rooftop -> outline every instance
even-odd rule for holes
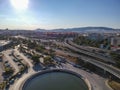
[[[10,41],[4,40],[0,40],[0,46],[3,46],[9,43],[10,43]]]

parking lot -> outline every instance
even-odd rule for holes
[[[0,63],[0,82],[4,81],[3,80],[2,74],[3,72],[3,66],[1,61]]]

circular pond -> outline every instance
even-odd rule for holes
[[[81,80],[81,76],[77,74],[70,71],[56,70],[51,70],[53,71],[49,70],[51,71],[44,71],[41,73],[37,74],[33,76],[29,79],[27,80],[23,86],[23,89],[21,90],[88,90],[88,88],[86,84],[83,80],[82,78]]]

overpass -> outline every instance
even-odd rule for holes
[[[80,52],[89,56],[96,59],[104,62],[109,63],[115,64],[115,61],[114,61],[110,58],[103,56],[93,52],[89,52],[89,50],[87,50],[83,47],[81,47],[78,45],[74,43],[70,40],[69,39],[67,43],[72,46],[78,48]]]
[[[59,43],[58,41],[57,44],[61,45],[70,49],[72,50],[79,53],[84,53],[84,57],[83,56],[81,57],[81,55],[79,55],[81,57],[82,60],[86,61],[86,62],[88,62],[110,73],[120,79],[120,70],[118,68],[114,67],[112,65],[109,65],[99,61],[93,58],[89,57],[87,54],[89,53],[86,54],[86,52],[83,51],[83,52],[79,48],[77,48],[70,45],[65,42],[65,43]],[[86,54],[86,55],[85,54]]]

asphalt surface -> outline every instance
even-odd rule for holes
[[[105,83],[106,79],[101,77],[101,76],[98,75],[90,72],[88,72],[84,70],[74,67],[72,67],[74,66],[68,63],[64,64],[62,63],[61,65],[56,67],[56,68],[65,69],[71,70],[77,73],[78,73],[89,80],[90,83],[93,88],[93,90],[112,90],[108,87],[107,87]],[[32,68],[30,68],[29,72],[24,74],[20,79],[15,82],[17,83],[14,83],[12,87],[11,86],[10,90],[18,90],[18,88],[20,88],[23,83],[31,76],[36,73],[38,72],[33,72]],[[41,71],[42,70],[38,71],[41,72]]]
[[[78,48],[80,52],[90,56],[98,58],[107,62],[116,63],[110,58],[106,57],[102,55],[100,55],[96,53],[90,52],[89,49],[87,51],[85,47],[82,47],[76,44],[69,40],[69,43],[67,43],[74,47]]]
[[[97,60],[92,58],[88,56],[84,56],[84,58],[81,54],[80,57],[82,56],[83,57],[82,60],[84,60],[97,66],[101,68],[106,71],[107,71],[112,74],[119,78],[120,78],[120,70],[108,64],[106,64]],[[64,42],[65,43],[60,42],[62,43],[59,42],[56,42],[56,44],[67,47],[75,51],[80,52],[81,52],[81,50],[68,44]]]
[[[84,70],[74,67],[70,64],[66,63],[68,64],[62,64],[63,66],[63,68],[70,70],[71,70],[78,73],[84,77],[87,78],[93,88],[93,90],[111,90],[107,85],[106,87],[105,81],[106,83],[106,79],[98,75],[91,72],[88,72]]]
[[[3,66],[1,61],[0,63],[0,82],[4,81],[3,80],[2,74],[3,72]]]
[[[93,90],[111,90],[111,88],[107,87],[107,85],[105,83],[106,79],[98,75],[91,72],[86,71],[81,68],[72,67],[74,66],[68,63],[64,64],[62,62],[62,65],[56,67],[56,68],[65,69],[71,70],[77,73],[78,73],[83,76],[83,77],[88,79],[93,88]],[[30,65],[28,72],[28,73],[23,74],[22,77],[21,77],[16,81],[15,82],[13,85],[11,85],[9,90],[19,90],[17,89],[21,87],[21,86],[29,77],[38,72],[41,72],[41,70],[39,71],[34,71],[33,69],[33,65],[30,60],[31,59],[28,59],[25,55],[24,57],[23,53],[20,53],[17,49],[13,50],[17,53],[16,54],[20,55],[20,57],[22,57],[25,62],[28,63],[29,67]]]
[[[13,67],[15,71],[14,73],[15,75],[18,71],[19,73],[19,68],[16,62],[13,61],[14,58],[11,56],[8,55],[11,54],[12,50],[5,50],[7,51],[3,51],[4,57],[5,62],[6,60],[10,63],[11,67]]]

